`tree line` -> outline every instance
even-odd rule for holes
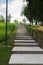
[[[6,21],[3,15],[0,15],[0,22],[5,22]],[[10,13],[7,18],[8,22],[10,22],[11,18],[11,17]]]
[[[33,20],[35,20],[35,24],[37,25],[37,22],[41,22],[43,26],[43,0],[28,0],[28,2],[27,6],[25,6],[22,12],[22,14],[24,14],[27,18],[28,20],[29,18],[30,24],[31,26],[31,22],[33,26]]]

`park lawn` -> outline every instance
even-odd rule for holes
[[[0,23],[0,42],[5,41],[5,37],[6,33],[5,35],[6,31],[6,24],[4,23]],[[8,32],[7,30],[8,35],[8,37],[13,30],[14,27],[15,29],[15,24],[8,23],[8,29],[7,27]]]
[[[8,37],[9,35],[8,41],[8,45],[11,47],[6,47],[5,44],[5,23],[0,23],[0,32],[1,30],[0,34],[1,38],[0,36],[0,65],[8,65],[8,62],[10,58],[11,54],[11,49],[12,49],[14,45],[13,45],[15,37],[16,31],[16,24],[13,23],[13,24],[8,23]]]

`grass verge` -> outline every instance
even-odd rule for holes
[[[11,49],[13,48],[14,45],[15,34],[16,34],[16,27],[15,26],[13,26],[13,24],[9,24],[9,31],[8,32],[9,39],[8,39],[8,44],[10,47],[4,47],[5,46],[5,40],[4,41],[2,40],[2,42],[0,42],[0,65],[8,65],[8,62],[11,55]],[[13,28],[11,28],[13,26]],[[2,26],[1,27],[3,28]],[[5,24],[4,24],[5,25]],[[2,37],[3,37],[3,36]],[[4,38],[3,39],[4,39]]]
[[[34,39],[38,42],[40,47],[43,48],[43,26],[38,26],[34,25],[30,26],[31,25],[26,25],[26,28],[27,30],[33,38]]]

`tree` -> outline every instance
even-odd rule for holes
[[[24,24],[26,23],[25,17],[23,20]]]
[[[5,22],[4,16],[2,15],[0,15],[0,22]]]
[[[33,25],[33,20],[30,10],[29,2],[27,5],[27,6],[24,7],[22,13],[22,15],[23,13],[30,22],[30,25],[32,23]]]
[[[33,18],[36,22],[35,23],[37,26],[37,22],[42,21],[42,26],[43,24],[43,0],[26,0],[29,2],[27,6],[24,10],[25,15],[29,20],[30,18],[30,20],[33,24]]]
[[[39,8],[40,6],[39,11],[40,21],[42,21],[42,26],[43,24],[43,0],[39,0]]]
[[[15,19],[14,21],[17,25],[18,24],[18,20]]]
[[[10,22],[11,18],[11,14],[9,14],[8,17],[8,22]]]

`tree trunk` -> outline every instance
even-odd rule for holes
[[[42,27],[43,25],[43,20],[42,22]]]
[[[33,22],[32,20],[32,24],[33,26]]]
[[[30,21],[30,25],[31,27],[31,23]]]
[[[36,19],[35,25],[37,25],[37,21]]]

